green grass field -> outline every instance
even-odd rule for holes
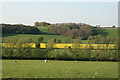
[[[53,33],[48,29],[50,28],[44,27],[37,27],[39,30],[45,33],[46,33],[55,34]]]
[[[75,62],[77,61],[60,61],[50,60],[46,63],[42,60],[15,60],[17,61],[15,64],[14,60],[3,60],[2,63],[2,77],[5,78],[118,78],[118,63],[116,62],[95,62],[81,61]]]
[[[40,37],[43,37],[45,39],[41,42],[48,42],[48,40],[54,39],[61,40],[62,43],[65,43],[66,40],[70,40],[72,43],[72,39],[67,37],[63,35],[58,35],[53,33],[48,30],[48,28],[44,27],[38,27],[39,30],[40,28],[41,33],[39,34],[2,34],[3,43],[5,39],[15,39],[13,40],[17,39],[15,40],[21,39],[19,38],[26,39],[31,38],[33,42],[36,42],[36,39]]]
[[[105,29],[105,32],[109,34],[106,35],[113,39],[118,37],[118,29]]]
[[[45,39],[42,42],[48,42],[48,40],[51,40],[51,39],[57,39],[57,40],[61,40],[61,42],[63,42],[64,44],[65,40],[70,39],[71,39],[63,35],[49,35],[49,34],[39,34],[39,35],[33,35],[33,34],[16,34],[15,35],[13,34],[13,36],[11,36],[12,34],[6,34],[6,35],[4,34],[2,38],[3,38],[3,41],[4,41],[4,39],[7,39],[8,38],[8,39],[14,39],[15,40],[16,39],[16,40],[22,38],[22,39],[28,39],[28,38],[31,38],[33,42],[36,42],[37,38],[42,37]],[[5,37],[5,36],[7,36]],[[71,40],[72,40],[72,39]]]
[[[36,39],[40,37],[43,37],[44,38],[43,42],[48,42],[48,40],[53,39],[61,40],[62,43],[65,43],[67,41],[65,40],[70,40],[71,43],[73,39],[70,38],[63,35],[58,35],[51,32],[48,28],[44,27],[38,27],[38,28],[41,32],[41,34],[33,35],[35,34],[4,34],[2,35],[3,41],[3,43],[5,39],[13,39],[13,38],[17,40],[18,39],[23,38],[21,39],[32,38],[33,42],[36,42]],[[108,35],[102,35],[104,36],[108,36],[112,39],[116,39],[118,36],[118,29],[104,29],[104,32]],[[87,40],[83,40],[83,43],[87,42],[85,41]]]

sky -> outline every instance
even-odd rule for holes
[[[38,21],[39,22],[59,23],[66,23],[70,22],[75,23],[86,23],[95,26],[95,25],[108,26],[114,26],[112,25],[118,26],[118,4],[117,0],[116,2],[97,2],[64,2],[65,1],[61,2],[38,2],[34,1],[36,2],[3,2],[0,4],[1,6],[1,10],[0,14],[2,18],[1,17],[0,23],[4,23],[19,24],[34,25],[34,23]]]

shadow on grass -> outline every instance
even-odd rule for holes
[[[2,37],[14,36],[19,35],[17,34],[2,34]]]
[[[109,33],[105,32],[105,29],[97,28],[98,29],[93,29],[93,36],[96,35],[107,36],[108,34]]]
[[[58,35],[60,34],[50,33],[45,32],[41,32],[38,34],[28,34],[31,35]],[[11,33],[13,34],[2,34],[2,37],[15,36],[19,35],[20,34],[15,34]],[[24,34],[23,33],[23,35],[24,35]]]
[[[41,31],[40,34],[43,35],[60,35],[58,34],[52,33],[44,32]]]

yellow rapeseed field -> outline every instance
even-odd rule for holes
[[[115,44],[77,44],[63,43],[55,43],[53,47],[56,48],[69,48],[67,47],[76,48],[80,48],[84,49],[88,48],[93,49],[114,49],[118,46]],[[2,47],[6,47],[9,48],[13,47],[16,48],[21,46],[22,47],[26,47],[35,48],[36,47],[35,43],[28,43],[22,44],[22,46],[18,44],[6,43],[2,43]],[[47,48],[45,47],[49,44],[45,43],[40,43],[40,48]]]

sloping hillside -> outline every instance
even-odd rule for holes
[[[39,29],[41,33],[39,34],[3,34],[3,41],[6,39],[17,39],[15,40],[22,38],[22,39],[31,38],[33,41],[34,43],[38,37],[43,37],[44,38],[43,42],[48,42],[48,40],[54,39],[58,40],[56,41],[59,42],[66,43],[66,42],[70,43],[74,40],[71,38],[69,38],[63,35],[58,35],[54,33],[51,32],[48,28],[44,27],[38,27],[38,29]],[[99,34],[105,37],[108,36],[112,39],[116,39],[118,36],[118,29],[101,29],[103,30],[98,30],[95,32],[94,33],[94,34],[99,35]],[[86,41],[87,40],[83,40],[84,44]]]

